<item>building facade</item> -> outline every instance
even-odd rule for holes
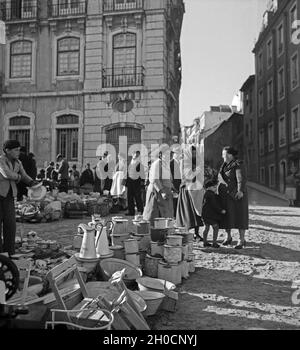
[[[299,172],[300,164],[300,78],[299,74],[300,64],[300,48],[298,40],[299,28],[296,21],[300,18],[300,0],[282,0],[271,2],[269,7],[264,16],[263,28],[254,49],[256,68],[256,90],[257,110],[258,160],[258,179],[260,183],[283,193],[285,189],[285,180],[288,173],[292,168]],[[300,194],[298,189],[298,201]]]
[[[1,140],[10,137],[17,138],[31,151],[36,154],[39,167],[54,159],[58,153],[62,153],[70,162],[82,166],[88,162],[95,164],[101,151],[98,146],[107,143],[115,146],[118,153],[120,136],[127,136],[127,150],[131,145],[143,143],[148,148],[152,143],[171,142],[173,136],[179,134],[179,97],[181,82],[181,60],[180,37],[185,5],[182,0],[80,0],[76,1],[42,0],[2,0],[0,5],[1,17],[6,22],[7,44],[0,49],[1,67],[4,73],[3,89],[0,104],[1,113],[0,124]],[[126,152],[126,147],[122,142],[120,151]]]
[[[251,75],[246,81],[243,85],[241,89],[242,108],[243,120],[244,120],[243,127],[243,138],[244,142],[243,147],[244,160],[247,168],[248,179],[249,181],[258,182],[258,151],[257,128],[256,98],[255,79],[255,75]]]
[[[204,139],[204,146],[205,164],[211,168],[217,170],[219,170],[223,162],[222,155],[222,151],[225,146],[231,146],[239,151],[239,159],[244,159],[243,148],[243,115],[236,113],[231,113],[231,116],[224,121],[219,124],[217,128]]]

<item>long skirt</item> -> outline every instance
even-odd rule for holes
[[[195,207],[194,208],[194,203],[190,193],[191,192],[187,190],[183,186],[180,190],[178,201],[176,219],[176,223],[178,227],[185,227],[188,229],[196,228],[197,227],[204,226],[201,216],[199,216]]]
[[[161,194],[157,192],[152,184],[149,184],[147,191],[146,198],[146,203],[143,214],[143,219],[151,222],[152,226],[154,223],[154,218],[173,218],[173,196],[170,188],[165,188],[163,190],[167,194],[167,198],[165,201],[162,197]]]
[[[224,187],[220,185],[219,192],[219,196],[221,200],[222,207],[226,210],[226,214],[224,215],[222,220],[220,224],[220,229],[235,229],[248,230],[249,224],[249,216],[248,199],[247,190],[244,191],[244,197],[239,200],[234,199],[229,195]]]

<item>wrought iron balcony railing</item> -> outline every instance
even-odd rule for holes
[[[144,8],[144,0],[104,0],[103,3],[103,13],[110,12],[126,11],[139,10],[143,10]]]
[[[5,1],[0,3],[0,19],[7,22],[9,21],[32,20],[37,19],[38,11],[37,0],[27,1],[17,1],[11,0],[13,1]]]
[[[141,66],[137,67],[127,67],[105,68],[102,71],[102,88],[116,88],[127,87],[144,86],[144,67]]]
[[[63,2],[60,1],[55,3],[54,2],[53,0],[48,0],[48,9],[49,17],[59,17],[78,16],[82,15],[81,16],[86,14],[86,1],[78,1],[74,0],[70,1],[66,0]]]

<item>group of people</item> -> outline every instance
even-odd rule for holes
[[[245,234],[249,224],[249,215],[245,168],[243,162],[238,159],[238,153],[233,147],[224,147],[222,154],[223,164],[217,177],[208,178],[203,182],[203,166],[197,162],[201,157],[199,149],[195,146],[187,146],[182,153],[181,148],[174,152],[171,163],[168,162],[168,156],[167,152],[161,152],[159,158],[151,165],[149,177],[149,184],[147,191],[146,203],[143,216],[145,220],[149,220],[153,223],[154,219],[160,217],[171,217],[175,215],[177,226],[195,230],[195,239],[203,241],[204,247],[220,248],[217,242],[219,229],[224,229],[228,235],[222,245],[229,246],[232,242],[232,229],[238,229],[240,237],[235,249],[242,249],[246,246]],[[211,226],[213,230],[213,241],[211,245],[208,241],[208,233]],[[199,228],[205,226],[202,238],[199,232]]]
[[[245,233],[248,228],[249,218],[245,168],[243,162],[239,160],[237,151],[230,147],[225,147],[222,154],[223,164],[217,176],[208,176],[203,183],[204,173],[203,164],[198,162],[202,158],[198,146],[188,145],[176,148],[170,153],[169,148],[161,149],[156,160],[144,167],[139,150],[133,153],[128,165],[125,154],[119,153],[116,165],[107,152],[102,155],[93,171],[88,163],[81,175],[74,164],[71,170],[68,163],[60,153],[57,157],[57,165],[51,162],[47,168],[38,174],[30,169],[22,153],[24,153],[18,141],[8,139],[3,146],[3,154],[0,158],[0,250],[13,254],[16,227],[15,218],[14,199],[17,195],[20,185],[26,188],[34,185],[41,181],[52,181],[57,182],[59,190],[67,192],[71,188],[80,188],[84,187],[88,190],[111,195],[118,203],[121,209],[128,210],[126,215],[134,216],[137,212],[153,224],[155,219],[161,217],[168,218],[175,217],[177,226],[195,230],[195,239],[203,241],[204,247],[218,248],[218,233],[220,228],[226,230],[227,236],[222,245],[230,245],[232,241],[231,229],[238,229],[240,236],[236,249],[242,249],[246,246]],[[208,234],[211,226],[213,230],[213,240],[211,245],[208,241]],[[199,234],[200,227],[204,227],[203,236]]]

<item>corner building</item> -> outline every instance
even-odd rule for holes
[[[1,113],[0,122],[2,139],[9,137],[17,138],[32,152],[36,154],[39,166],[55,158],[57,153],[62,153],[71,164],[76,164],[80,167],[89,162],[93,164],[97,163],[96,150],[100,144],[111,143],[119,152],[119,136],[127,136],[128,147],[134,144],[141,143],[150,148],[151,144],[166,142],[171,142],[173,136],[179,135],[179,97],[181,82],[181,60],[180,37],[184,12],[183,0],[81,0],[77,1],[41,0],[1,0],[0,16],[6,22],[7,36],[7,44],[0,49],[0,71],[3,75],[3,87],[0,102]]]

